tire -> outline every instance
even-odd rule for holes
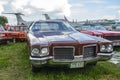
[[[90,64],[94,65],[92,66],[96,66],[97,65],[97,61],[94,62]]]
[[[87,64],[90,66],[96,66],[97,65],[97,61],[93,62]]]
[[[16,43],[16,38],[13,38],[13,43]]]
[[[20,42],[24,42],[25,40],[24,39],[20,39]]]
[[[32,72],[38,72],[40,69],[32,65],[31,64],[31,68]]]
[[[10,44],[10,41],[8,40],[7,39],[6,44]]]

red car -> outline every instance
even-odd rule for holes
[[[21,25],[18,25],[14,26],[10,26],[10,29],[9,29],[12,33],[11,34],[13,38],[13,41],[16,42],[16,40],[22,40],[22,41],[26,40],[26,34],[27,26]]]
[[[11,32],[7,31],[6,32],[2,25],[0,25],[0,43],[9,43],[12,39]]]
[[[96,61],[104,60],[108,60],[112,57],[113,53],[114,55],[113,48],[111,41],[101,38],[84,34],[79,32],[72,27],[69,23],[59,20],[49,20],[45,21],[37,21],[32,24],[29,28],[28,32],[27,33],[27,43],[29,55],[30,63],[31,63],[32,71],[37,71],[37,69],[46,66],[66,66],[70,68],[79,68],[83,67],[87,64],[92,64],[94,65],[98,62]]]
[[[95,25],[97,24],[82,24],[84,25],[75,26],[76,29],[80,32],[94,36],[102,37],[103,38],[113,41],[113,46],[120,46],[120,32],[118,31],[109,31],[105,29],[102,25],[97,25],[99,24]]]

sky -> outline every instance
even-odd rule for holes
[[[120,0],[0,0],[0,15],[6,16],[8,18],[9,24],[16,24],[16,17],[14,15],[2,14],[2,12],[20,12],[26,15],[22,16],[24,20],[31,21],[39,20],[41,19],[45,19],[43,15],[41,14],[47,13],[53,19],[59,18],[63,18],[65,16],[70,20],[72,21],[73,19],[79,21],[87,20],[104,19],[116,19],[114,18],[120,19]]]

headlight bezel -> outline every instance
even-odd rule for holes
[[[45,47],[33,47],[31,51],[31,56],[35,56],[40,57],[49,55],[49,48],[44,46]],[[48,51],[45,53],[42,52],[43,48],[44,49]],[[36,54],[34,50],[39,50]]]
[[[33,48],[32,48],[31,52],[31,56],[39,56],[40,54],[40,49],[35,47]],[[38,52],[33,52],[36,51],[37,51],[38,49]]]
[[[41,47],[40,51],[41,55],[39,56],[45,56],[49,55],[49,48],[47,47]],[[48,51],[46,53],[42,53],[42,50],[45,49]]]
[[[108,53],[113,51],[113,45],[109,43],[110,44],[101,44],[100,47],[100,52],[104,52]]]

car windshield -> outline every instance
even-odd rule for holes
[[[76,31],[73,27],[66,22],[37,22],[33,25],[32,30],[33,32],[38,31],[53,31],[51,32],[60,31]]]
[[[103,26],[99,25],[80,25],[82,26],[78,26],[74,27],[77,29],[84,30],[106,30]]]
[[[1,24],[0,27],[0,31],[5,31],[5,30]]]

